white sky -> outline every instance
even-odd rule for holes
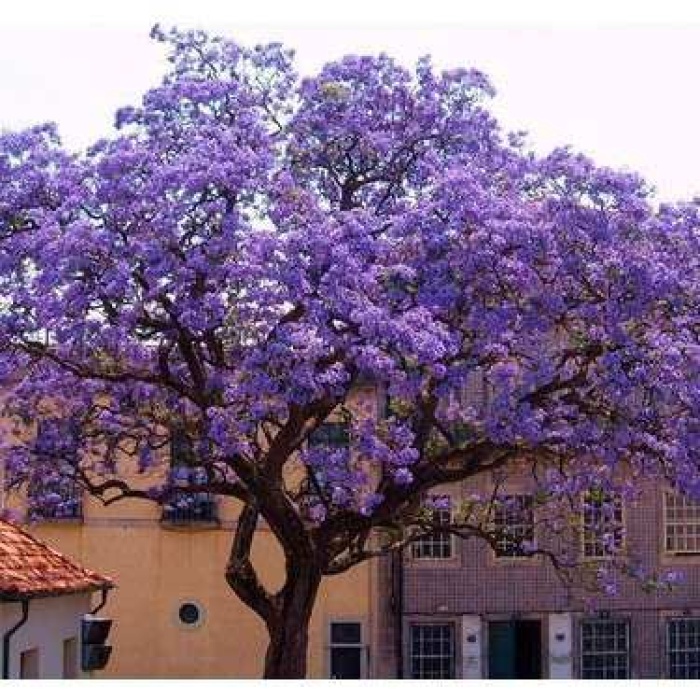
[[[565,143],[596,158],[601,163],[636,170],[657,187],[661,199],[684,199],[700,194],[700,7],[691,15],[693,3],[653,2],[521,0],[460,1],[424,0],[420,5],[397,0],[346,0],[342,3],[301,0],[198,0],[74,1],[0,0],[0,128],[13,129],[45,121],[56,121],[67,145],[75,149],[111,132],[114,111],[121,105],[138,102],[143,92],[158,81],[164,68],[163,47],[147,37],[156,20],[165,26],[200,27],[231,36],[246,44],[276,39],[296,50],[299,71],[309,73],[342,54],[385,51],[407,63],[429,53],[440,66],[474,66],[489,74],[498,92],[492,108],[506,128],[528,130],[530,143],[540,152]]]

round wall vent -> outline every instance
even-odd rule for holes
[[[204,610],[202,606],[199,602],[191,600],[180,601],[177,607],[176,615],[177,623],[182,627],[191,629],[201,626],[204,621]]]

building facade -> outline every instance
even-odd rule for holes
[[[432,535],[383,567],[383,581],[387,594],[383,608],[384,632],[378,641],[384,650],[384,674],[410,678],[700,678],[700,504],[650,482],[637,502],[616,504],[611,517],[620,524],[621,547],[649,571],[675,571],[682,581],[670,590],[660,587],[645,587],[638,581],[622,577],[617,593],[587,596],[562,582],[551,565],[541,557],[495,549],[479,539],[460,540],[445,534]],[[579,552],[582,561],[595,565],[605,562],[605,554],[584,531]],[[521,479],[510,492],[516,497],[528,497],[527,480]],[[451,493],[454,503],[468,492],[465,484]],[[537,518],[514,524],[527,530]]]
[[[263,623],[239,601],[226,584],[224,572],[237,516],[230,504],[216,504],[210,514],[216,520],[202,520],[199,514],[180,513],[179,521],[172,522],[153,504],[127,503],[115,510],[113,505],[106,509],[86,498],[80,519],[44,521],[31,528],[60,549],[113,577],[118,587],[110,596],[104,614],[115,621],[110,637],[114,652],[107,668],[95,676],[109,678],[258,678],[262,674],[267,638]],[[310,629],[308,672],[313,679],[337,676],[369,677],[374,675],[368,650],[374,619],[370,594],[374,588],[373,565],[366,565],[325,581],[319,594]],[[272,589],[282,576],[282,557],[271,534],[262,526],[254,556],[259,573]]]
[[[616,543],[635,556],[647,571],[679,571],[684,581],[673,590],[644,590],[637,581],[623,580],[618,594],[591,601],[563,584],[550,564],[539,556],[528,556],[506,545],[500,553],[478,538],[463,540],[442,532],[413,543],[402,555],[371,561],[323,582],[310,627],[308,672],[311,678],[637,678],[698,677],[700,673],[700,506],[651,482],[636,503],[611,503],[607,513]],[[34,529],[62,551],[111,576],[119,587],[110,596],[105,614],[114,619],[112,660],[102,676],[122,678],[252,678],[261,676],[267,636],[261,621],[237,599],[225,582],[224,571],[239,511],[236,503],[205,496],[159,506],[152,502],[127,500],[106,507],[77,493],[65,493],[60,508],[43,512]],[[532,508],[533,487],[526,469],[510,469],[504,489],[522,504],[523,522],[500,523],[537,540],[542,529]],[[274,538],[261,521],[255,541],[254,562],[264,583],[273,591],[283,580],[283,558]],[[437,495],[449,497],[453,512],[476,492],[489,493],[494,475],[485,474],[477,481],[449,485]],[[593,566],[605,561],[606,553],[597,536],[587,538],[585,528],[577,545],[581,559]],[[370,387],[354,398],[354,413],[365,417],[384,408]],[[156,478],[170,478],[165,474],[140,474],[133,468],[132,485],[145,488]],[[178,468],[187,446],[177,446],[164,469]],[[342,431],[336,423],[325,436],[336,442]],[[191,479],[186,470],[176,478]]]
[[[32,531],[60,550],[113,578],[118,587],[110,596],[104,614],[115,621],[110,637],[114,649],[107,669],[94,675],[107,678],[259,678],[262,674],[268,634],[261,620],[237,598],[226,582],[224,575],[239,513],[239,505],[231,500],[200,494],[193,498],[174,498],[163,506],[144,500],[124,500],[106,507],[68,484],[63,485],[59,503],[51,499],[32,506],[19,493],[7,496],[6,505],[25,515]],[[308,675],[313,678],[356,678],[377,677],[378,671],[369,645],[376,636],[376,562],[368,562],[324,581],[319,592],[309,631]],[[120,465],[134,488],[146,488],[169,479],[188,484],[198,475],[187,468],[187,445],[176,438],[169,453],[145,475],[133,464]],[[253,562],[267,590],[275,590],[283,583],[284,557],[271,532],[261,519],[253,544]],[[374,391],[358,392],[353,402],[357,411],[366,415],[377,409]]]

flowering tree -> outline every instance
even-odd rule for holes
[[[408,543],[433,527],[494,539],[473,503],[449,526],[426,515],[420,504],[429,490],[529,459],[542,466],[539,499],[555,502],[586,492],[631,493],[640,477],[664,478],[691,495],[698,492],[700,219],[696,205],[655,206],[639,178],[601,167],[565,149],[540,158],[526,151],[517,135],[504,135],[482,102],[493,92],[484,75],[472,70],[436,71],[426,59],[409,72],[387,56],[343,58],[301,82],[293,71],[291,54],[277,45],[248,48],[197,32],[164,32],[156,27],[152,35],[169,47],[172,69],[138,106],[119,111],[118,134],[79,154],[66,153],[50,125],[0,136],[0,355],[7,413],[28,423],[59,410],[71,418],[71,431],[49,430],[35,438],[15,436],[6,466],[13,482],[70,477],[107,504],[128,497],[164,500],[169,486],[140,491],[121,470],[120,453],[136,454],[143,471],[173,435],[186,435],[202,478],[184,489],[237,499],[242,504],[225,576],[237,596],[263,619],[271,638],[264,669],[267,677],[304,676],[309,618],[321,580]],[[389,410],[375,419],[353,421],[353,451],[312,440],[328,417],[344,407],[355,388],[370,384],[386,399]],[[287,578],[278,592],[264,588],[249,557],[259,516],[265,520],[284,552]],[[485,385],[488,402],[463,400],[476,378]]]

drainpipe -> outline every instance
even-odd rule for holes
[[[395,640],[396,674],[398,679],[404,678],[404,642],[403,638],[404,604],[404,576],[403,553],[401,549],[393,554],[392,568],[393,578],[395,623]]]
[[[18,623],[6,632],[3,636],[3,658],[2,679],[9,679],[10,667],[10,641],[15,632],[19,630],[28,620],[29,604],[29,599],[21,599],[22,612],[22,616]]]
[[[107,602],[108,589],[103,587],[100,591],[101,595],[101,601],[94,609],[90,611],[90,615],[94,615],[98,612],[105,606]]]

